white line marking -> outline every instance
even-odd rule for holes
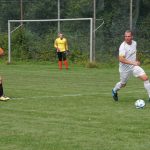
[[[20,98],[18,97],[14,98],[16,97],[10,98],[13,99],[25,99],[30,98],[31,99],[44,98],[53,98],[57,97],[55,98],[59,97],[57,98],[62,97],[71,97],[84,96],[81,94],[70,94],[68,95],[53,96],[52,95],[46,96],[39,96],[27,97],[23,97],[25,98],[21,97]]]
[[[47,98],[54,98],[69,97],[74,97],[85,96],[100,95],[110,95],[111,97],[111,92],[98,92],[100,93],[95,93],[85,94],[87,93],[83,94],[79,94],[81,93],[76,94],[72,94],[58,95],[54,96],[54,95],[40,96],[26,97],[16,97],[10,98],[13,100],[18,99],[22,100],[23,99],[32,99]],[[123,94],[136,93],[142,93],[140,94],[145,93],[147,92],[145,92],[140,90],[136,90],[136,91],[120,92]]]

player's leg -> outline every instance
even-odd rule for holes
[[[4,96],[3,90],[2,79],[0,76],[0,100],[2,101],[6,101],[10,99],[9,97]]]
[[[131,72],[120,72],[120,80],[115,86],[112,90],[112,95],[114,100],[117,101],[118,101],[118,93],[117,92],[123,87],[125,87],[129,77],[130,77]]]
[[[148,79],[146,80],[144,80],[144,86],[147,91],[149,98],[149,102],[150,100],[150,83]],[[140,76],[140,78],[141,78],[141,77]],[[142,78],[143,78],[143,77],[142,76]]]
[[[137,77],[143,81],[144,81],[144,86],[147,92],[149,97],[149,102],[150,100],[150,83],[148,77],[145,72],[141,67],[137,66],[134,67],[133,75],[136,77]]]
[[[57,52],[58,58],[58,64],[60,71],[62,68],[62,52]]]
[[[66,56],[66,52],[63,52],[62,55],[64,63],[66,69],[68,69],[68,62]]]
[[[2,82],[2,78],[0,76],[0,97],[3,96],[3,87]]]

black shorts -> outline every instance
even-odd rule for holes
[[[63,61],[61,60],[65,61],[66,59],[66,52],[57,52],[58,57],[59,61]]]

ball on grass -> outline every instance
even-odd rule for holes
[[[140,108],[144,108],[145,106],[145,101],[141,99],[137,99],[139,100],[136,100],[135,105],[135,107],[139,109]]]

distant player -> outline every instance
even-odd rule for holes
[[[144,71],[140,66],[140,62],[137,59],[136,55],[137,49],[136,50],[137,45],[136,41],[133,40],[133,35],[132,31],[128,30],[127,30],[124,35],[124,42],[120,45],[119,52],[119,64],[120,80],[115,86],[112,90],[112,95],[114,100],[117,101],[118,101],[118,95],[117,93],[121,88],[126,86],[129,76],[132,75],[139,78],[140,79],[144,82],[144,86],[147,91],[149,98],[149,102],[150,100],[150,83],[148,77]]]
[[[56,49],[58,57],[58,64],[60,71],[62,68],[62,62],[64,62],[65,68],[68,69],[68,62],[67,61],[66,54],[68,50],[68,43],[66,37],[65,39],[62,33],[59,33],[58,36],[59,37],[55,40],[54,45],[54,46]]]
[[[10,99],[9,97],[4,96],[3,87],[2,81],[2,77],[0,75],[0,101],[6,101]],[[4,54],[4,52],[3,48],[0,47],[0,56],[3,56]]]

